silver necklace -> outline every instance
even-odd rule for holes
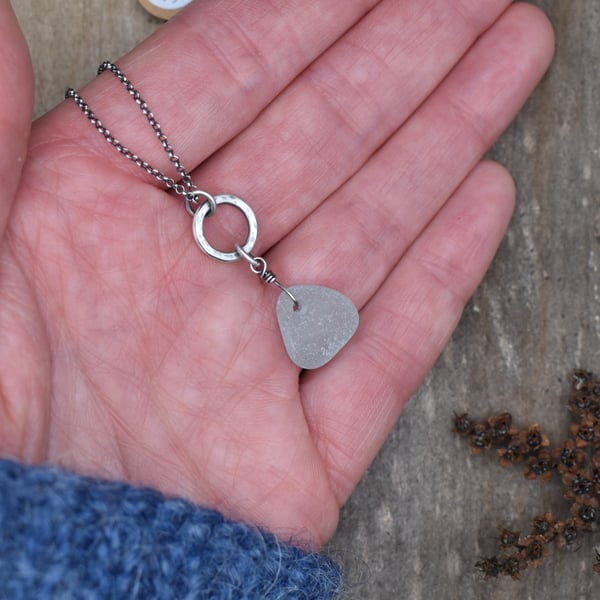
[[[312,369],[321,367],[332,359],[346,344],[356,331],[359,319],[358,311],[351,301],[339,291],[323,286],[309,285],[283,286],[272,271],[268,269],[266,260],[260,256],[254,256],[252,252],[258,236],[258,225],[255,213],[245,201],[232,194],[213,195],[198,188],[174,151],[158,122],[140,93],[115,64],[105,61],[98,69],[98,76],[105,70],[112,73],[124,86],[136,103],[152,128],[180,177],[178,181],[154,167],[124,146],[98,118],[76,90],[69,88],[64,97],[73,99],[90,122],[97,130],[117,151],[185,200],[185,208],[193,218],[193,234],[197,244],[207,256],[223,262],[231,262],[243,259],[248,262],[251,270],[260,277],[262,281],[276,285],[282,291],[276,303],[276,313],[285,347],[292,361],[302,369]],[[248,231],[246,240],[230,251],[222,251],[213,247],[205,236],[204,229],[205,219],[213,215],[221,204],[231,205],[241,211],[247,223]]]

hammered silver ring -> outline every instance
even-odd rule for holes
[[[203,252],[212,258],[225,262],[229,262],[238,260],[242,257],[238,251],[224,252],[213,247],[208,241],[204,233],[204,221],[211,211],[210,203],[206,201],[194,212],[193,225],[193,232],[196,242]],[[243,245],[240,244],[241,249],[247,254],[251,252],[256,242],[258,233],[258,224],[255,214],[248,204],[235,195],[225,194],[214,196],[215,205],[226,204],[231,205],[239,209],[243,214],[246,220],[248,227],[248,233],[247,238]]]

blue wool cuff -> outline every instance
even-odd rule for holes
[[[102,481],[67,473],[55,468],[27,466],[7,460],[0,460],[0,599],[91,599],[100,598],[131,599],[205,599],[218,600],[289,599],[316,600],[337,598],[341,591],[340,569],[333,560],[280,542],[271,534],[252,526],[227,520],[217,512],[201,508],[181,499],[167,498],[154,490],[134,487],[124,483]]]

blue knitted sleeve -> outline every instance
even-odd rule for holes
[[[8,599],[101,598],[159,600],[178,599],[244,600],[263,599],[336,599],[341,591],[340,569],[330,558],[279,542],[273,535],[252,526],[226,520],[217,512],[201,508],[181,499],[165,497],[156,491],[119,482],[107,482],[67,473],[55,468],[26,466],[9,460],[0,460],[0,599]]]

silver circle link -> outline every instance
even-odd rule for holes
[[[203,228],[205,219],[211,212],[210,202],[206,201],[194,212],[193,227],[194,237],[198,245],[208,256],[224,262],[238,261],[243,256],[236,250],[229,252],[223,252],[213,247],[205,237]],[[227,194],[214,196],[215,207],[221,204],[226,204],[231,205],[239,209],[243,214],[247,222],[248,228],[248,233],[247,238],[243,245],[238,246],[248,255],[252,250],[256,242],[258,233],[258,224],[255,214],[248,204],[236,196]]]

